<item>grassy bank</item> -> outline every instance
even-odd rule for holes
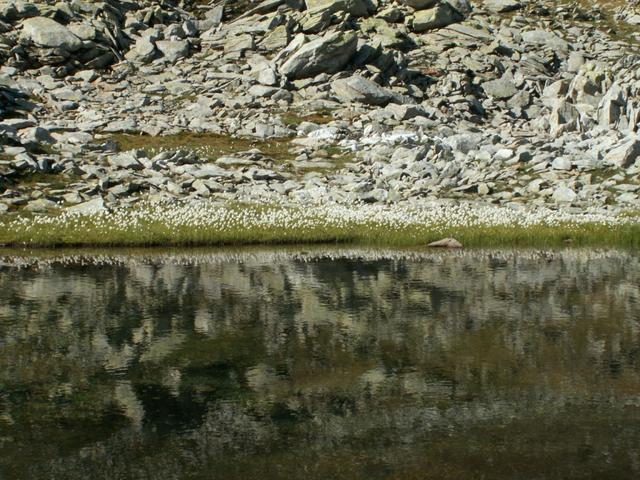
[[[640,248],[640,224],[637,217],[602,218],[595,215],[571,216],[555,213],[525,214],[498,207],[444,206],[422,206],[418,208],[373,206],[320,206],[307,208],[297,207],[242,205],[225,206],[204,202],[196,204],[154,204],[91,215],[75,215],[65,214],[31,217],[6,217],[0,221],[0,245],[15,247],[116,247],[250,245],[328,243],[401,247],[422,246],[444,237],[454,237],[466,247],[496,248],[509,247],[555,248],[570,245],[575,246]]]

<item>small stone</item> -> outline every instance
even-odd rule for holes
[[[552,163],[552,168],[556,170],[563,170],[568,171],[572,169],[572,163],[570,159],[566,157],[556,157]]]
[[[569,56],[567,63],[567,71],[573,73],[577,73],[585,62],[585,59],[583,54],[579,52],[573,51]]]
[[[477,188],[477,191],[479,195],[484,196],[488,195],[490,192],[490,190],[487,184],[485,183],[480,183]]]
[[[551,198],[557,203],[572,203],[577,197],[576,192],[570,188],[565,186],[561,186],[556,188]]]

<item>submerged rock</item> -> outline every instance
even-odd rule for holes
[[[440,240],[429,243],[427,246],[433,248],[437,248],[458,249],[463,248],[463,246],[460,242],[453,238],[445,238]]]

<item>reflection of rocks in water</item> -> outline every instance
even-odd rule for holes
[[[341,452],[368,456],[373,450],[380,462],[397,474],[406,462],[422,465],[417,445],[431,445],[445,453],[467,451],[467,440],[517,428],[530,428],[529,442],[547,441],[553,435],[572,446],[600,437],[603,450],[640,456],[639,419],[640,401],[640,260],[624,253],[567,251],[553,254],[428,253],[379,257],[363,251],[344,259],[280,254],[214,255],[190,261],[176,258],[152,262],[133,257],[116,257],[102,265],[44,262],[23,269],[4,267],[0,272],[0,385],[0,429],[0,472],[17,467],[17,449],[38,447],[45,432],[54,432],[63,440],[43,448],[28,464],[32,478],[178,478],[214,468],[236,478],[264,471],[263,456],[276,456],[282,463],[279,479],[302,460],[321,469],[308,474],[314,479],[330,463],[340,465]],[[514,440],[492,454],[526,448]],[[619,443],[610,444],[609,427],[618,427]],[[588,431],[578,425],[586,415],[595,427]],[[339,471],[347,479],[367,470]],[[553,423],[567,425],[566,433],[553,431]],[[595,454],[582,468],[592,468],[599,460]],[[628,458],[617,462],[632,472]],[[530,461],[531,471],[545,467]]]

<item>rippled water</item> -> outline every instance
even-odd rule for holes
[[[359,251],[299,254],[284,252],[111,256],[48,259],[6,258],[0,264],[0,479],[479,479],[639,478],[640,472],[640,256],[617,252],[570,251],[559,253],[511,252],[440,254]]]

